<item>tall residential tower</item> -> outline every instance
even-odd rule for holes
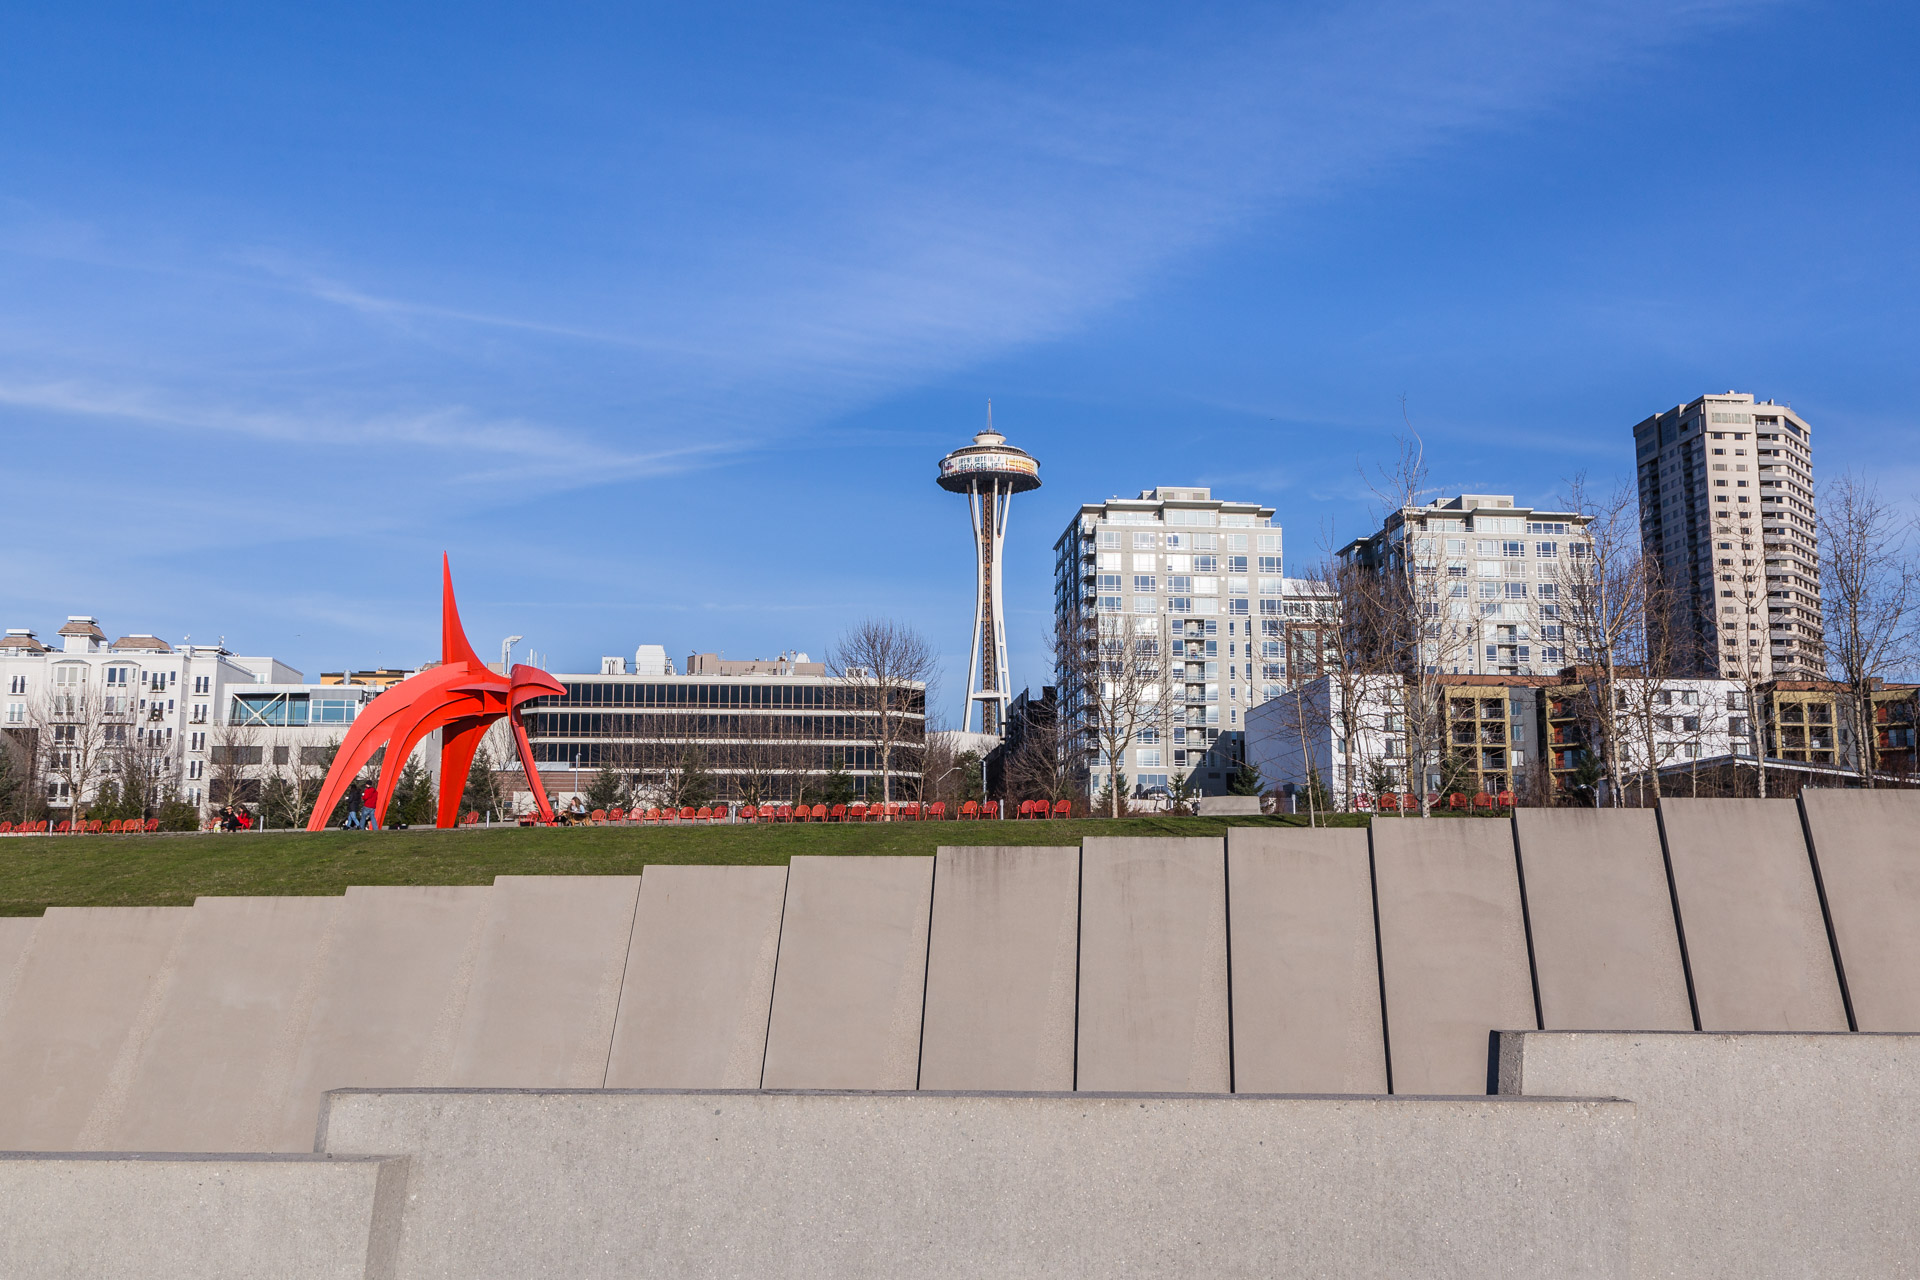
[[[980,703],[980,732],[998,736],[1005,731],[1006,712],[1013,695],[1006,650],[1002,580],[1003,541],[1011,496],[1041,487],[1037,459],[1006,444],[1005,437],[993,430],[989,403],[987,428],[975,436],[973,444],[954,451],[941,460],[937,482],[947,491],[967,494],[977,567],[974,622],[970,645],[968,692],[960,729],[971,729],[973,704]]]
[[[1634,426],[1643,548],[1661,562],[1672,595],[1678,633],[1690,640],[1686,669],[1733,679],[1814,678],[1820,674],[1822,625],[1809,424],[1789,408],[1745,394],[1706,395]]]

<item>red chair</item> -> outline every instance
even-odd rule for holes
[[[627,819],[627,813],[625,809],[621,807],[616,807],[609,810],[608,815],[610,821],[617,824],[623,824]]]
[[[63,819],[58,822],[54,829],[54,833],[58,834],[65,833],[69,830],[69,821]]]
[[[848,812],[847,807],[843,804],[836,804],[831,807],[828,814],[828,820],[838,822],[846,820]]]
[[[822,803],[811,806],[811,820],[815,822],[824,822],[828,820],[829,814],[828,806]]]
[[[777,820],[782,823],[791,823],[794,819],[793,809],[791,805],[784,804],[777,807],[776,814]]]
[[[1051,813],[1052,819],[1062,819],[1072,817],[1072,801],[1067,799],[1059,799],[1053,806]]]
[[[158,832],[159,828],[159,820],[156,818],[148,818],[144,824],[144,831],[148,833]]]
[[[479,813],[470,811],[462,818],[462,825],[473,825],[479,823]]]
[[[724,816],[724,809],[716,806],[701,806],[697,815],[698,819],[710,824],[719,816]]]
[[[971,800],[967,800],[962,805],[959,816],[962,820],[971,819],[977,820],[979,813],[979,807],[977,803]]]
[[[742,806],[739,812],[739,819],[750,824],[758,821],[758,808],[754,805],[749,804]]]
[[[1460,811],[1469,808],[1469,803],[1466,797],[1460,793],[1456,792],[1449,794],[1446,806],[1453,811]]]
[[[1496,799],[1498,807],[1511,810],[1514,806],[1515,799],[1513,793],[1508,790],[1502,790],[1497,795]]]
[[[1000,802],[996,800],[990,800],[983,803],[981,814],[982,819],[998,819],[1000,815]]]
[[[1476,813],[1483,811],[1490,814],[1493,808],[1493,796],[1483,792],[1476,795],[1473,800],[1474,809]]]
[[[684,822],[692,822],[696,820],[698,811],[696,807],[692,806],[682,806],[679,815],[680,820]]]
[[[9,820],[0,820],[0,834],[6,834],[11,833],[13,829],[13,823]]]
[[[946,814],[944,802],[935,801],[931,805],[928,812],[929,819],[942,820],[946,820]]]
[[[865,821],[868,813],[868,806],[863,802],[857,801],[845,807],[844,817],[849,821]]]
[[[1399,796],[1395,793],[1387,792],[1381,794],[1379,798],[1379,812],[1399,812]]]
[[[1441,798],[1439,794],[1430,792],[1427,796],[1427,808],[1434,809],[1439,807],[1441,803]]]

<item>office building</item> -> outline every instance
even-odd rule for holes
[[[684,674],[675,674],[657,646],[641,646],[638,672],[628,673],[623,657],[604,658],[597,674],[555,674],[568,694],[528,701],[522,712],[536,764],[549,795],[563,798],[582,791],[604,764],[621,774],[638,798],[651,804],[682,803],[682,793],[699,792],[694,803],[796,801],[803,790],[817,789],[836,771],[849,775],[854,796],[879,798],[881,766],[869,688],[828,674],[824,665],[797,651],[769,659],[723,659],[711,652],[689,655]],[[894,799],[917,795],[925,742],[925,686],[915,683],[888,762]]]
[[[1686,638],[1685,669],[1753,683],[1779,678],[1812,679],[1823,674],[1816,513],[1809,424],[1786,406],[1733,392],[1700,398],[1644,420],[1634,427],[1643,549],[1661,563],[1672,600],[1676,633]]]

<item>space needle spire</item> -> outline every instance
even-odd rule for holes
[[[1041,487],[1038,460],[1011,445],[993,428],[991,400],[987,402],[987,428],[974,436],[972,444],[953,451],[941,460],[937,482],[946,491],[967,494],[977,567],[974,621],[970,644],[968,688],[960,729],[972,729],[974,704],[980,707],[979,731],[997,736],[1004,733],[1007,710],[1012,696],[1006,649],[1002,581],[1003,545],[1010,497]]]

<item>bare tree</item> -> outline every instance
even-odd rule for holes
[[[1028,714],[1020,723],[1018,740],[1006,763],[1007,786],[1016,798],[1055,801],[1072,798],[1076,785],[1077,772],[1073,766],[1072,737],[1057,714],[1036,714],[1035,705],[1047,705],[1057,708],[1057,704],[1030,704]]]
[[[64,799],[73,831],[78,832],[85,805],[103,780],[111,775],[117,752],[124,747],[133,731],[133,718],[126,693],[110,693],[94,681],[88,667],[77,663],[53,666],[53,686],[29,705],[28,718],[40,755],[39,773],[47,780],[48,800]]]
[[[1472,602],[1447,569],[1444,548],[1420,502],[1429,482],[1422,444],[1410,429],[1400,440],[1394,461],[1380,470],[1371,485],[1384,514],[1382,536],[1362,554],[1366,572],[1341,590],[1342,623],[1347,631],[1347,660],[1361,670],[1396,677],[1365,704],[1379,717],[1378,728],[1390,749],[1405,745],[1404,767],[1388,760],[1383,767],[1418,796],[1422,816],[1431,816],[1432,791],[1427,774],[1440,768],[1450,753],[1447,707],[1448,678],[1469,662],[1478,627]],[[1506,604],[1496,606],[1504,617]]]
[[[1372,751],[1375,743],[1403,748],[1406,740],[1398,725],[1400,699],[1394,694],[1404,680],[1400,665],[1391,661],[1391,643],[1381,633],[1391,627],[1384,613],[1390,608],[1376,572],[1361,564],[1338,559],[1330,551],[1322,563],[1307,572],[1307,580],[1334,603],[1335,618],[1320,638],[1319,671],[1329,682],[1326,705],[1299,703],[1301,710],[1291,715],[1291,731],[1304,742],[1308,735],[1324,730],[1333,740],[1329,759],[1336,801],[1344,812],[1354,810],[1356,793],[1382,762]]]
[[[1874,696],[1875,684],[1912,660],[1920,631],[1920,568],[1911,552],[1912,523],[1882,500],[1874,483],[1848,473],[1830,481],[1821,497],[1817,519],[1821,549],[1819,569],[1826,663],[1832,678],[1847,685],[1849,710],[1864,786],[1875,787],[1878,750]]]
[[[827,656],[827,668],[851,698],[875,750],[881,777],[881,801],[890,802],[895,753],[906,743],[917,753],[924,742],[928,685],[937,670],[937,656],[932,645],[912,626],[886,619],[865,619],[844,634]]]
[[[1637,503],[1634,491],[1624,486],[1600,497],[1588,491],[1581,475],[1570,481],[1564,506],[1585,517],[1585,540],[1569,547],[1579,551],[1561,577],[1560,604],[1566,636],[1590,692],[1588,711],[1609,786],[1611,803],[1618,807],[1625,803],[1631,711],[1623,678],[1638,671],[1633,664],[1646,629],[1650,559],[1641,550]]]
[[[264,753],[255,727],[230,718],[226,722],[215,727],[211,735],[209,800],[220,805],[229,806],[243,804],[254,778],[250,770],[261,765]]]
[[[1127,616],[1099,612],[1062,624],[1052,643],[1057,674],[1063,685],[1071,682],[1080,692],[1082,726],[1094,767],[1105,769],[1109,816],[1122,817],[1124,780],[1121,771],[1124,753],[1148,731],[1157,742],[1164,735],[1165,705],[1162,682],[1168,657],[1161,653],[1157,618],[1152,634],[1137,633]]]

